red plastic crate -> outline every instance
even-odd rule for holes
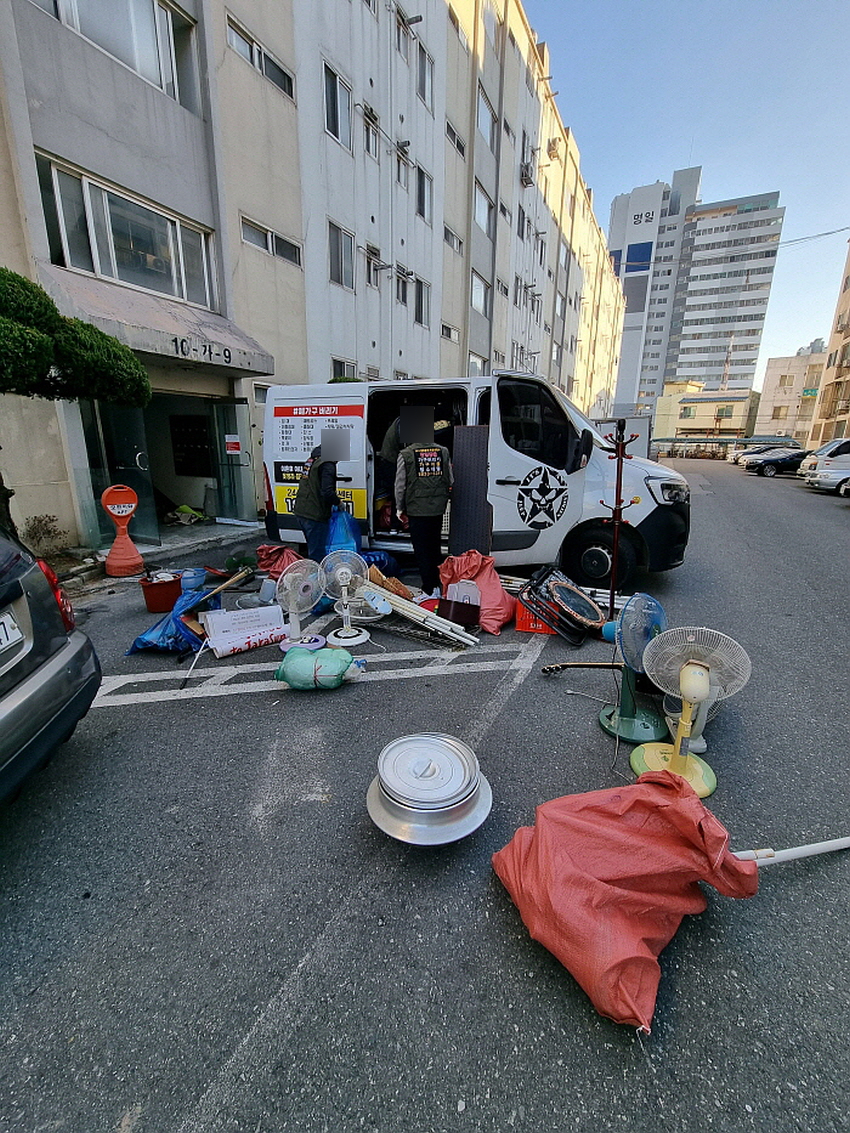
[[[516,606],[515,625],[515,629],[525,632],[540,633],[556,635],[556,631],[551,628],[541,621],[526,607],[518,600]]]

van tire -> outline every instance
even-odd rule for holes
[[[595,527],[586,529],[572,536],[563,546],[561,552],[561,567],[573,581],[583,587],[593,588],[610,587],[610,574],[613,555],[613,534],[607,529]],[[623,591],[630,583],[637,565],[636,551],[630,541],[621,531],[619,540],[617,582],[618,590]]]

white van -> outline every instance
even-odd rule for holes
[[[541,378],[523,373],[501,371],[480,377],[270,387],[267,394],[264,439],[267,533],[272,540],[304,541],[292,509],[303,467],[323,428],[344,427],[350,430],[350,461],[338,463],[339,495],[361,525],[364,546],[393,553],[411,550],[408,536],[388,529],[388,508],[379,506],[388,494],[387,475],[379,456],[385,434],[405,405],[433,407],[436,422],[450,423],[436,437],[452,451],[455,426],[485,425],[487,499],[492,509],[492,554],[497,565],[505,567],[558,563],[573,580],[585,586],[603,586],[610,582],[612,539],[611,512],[615,497],[616,465],[610,444],[563,394]],[[619,546],[618,581],[624,587],[636,565],[657,572],[681,565],[689,535],[689,486],[679,473],[636,455],[624,461],[621,497],[626,503]]]
[[[823,444],[818,448],[807,455],[801,464],[796,474],[799,478],[807,479],[809,475],[818,469],[822,460],[827,457],[838,457],[850,454],[850,438],[836,438]]]

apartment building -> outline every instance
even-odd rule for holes
[[[671,183],[659,182],[616,197],[611,206],[609,240],[615,269],[623,284],[626,306],[621,356],[614,401],[616,414],[652,413],[666,382],[699,381],[706,390],[746,390],[752,387],[784,213],[777,193],[760,194],[710,203],[700,201],[701,167],[676,170]]]
[[[656,401],[654,442],[662,451],[687,453],[695,448],[710,451],[725,451],[728,444],[740,437],[752,436],[761,394],[752,390],[733,390],[707,391],[699,380],[685,379],[666,383],[662,394]]]
[[[4,398],[3,474],[15,491],[14,515],[55,514],[74,541],[92,546],[113,534],[98,501],[108,483],[130,483],[141,499],[133,529],[137,538],[157,541],[163,513],[175,504],[215,501],[218,516],[253,520],[262,501],[260,453],[264,393],[270,383],[453,375],[505,367],[541,372],[589,412],[610,412],[624,303],[580,168],[576,142],[562,122],[549,83],[549,59],[517,0],[420,0],[414,10],[372,0],[113,0],[0,0],[0,262],[41,282],[64,312],[92,322],[133,348],[148,370],[155,396],[146,410]]]
[[[832,330],[828,342],[824,370],[813,423],[808,439],[808,447],[813,448],[833,439],[850,436],[850,252],[848,252],[837,302]]]
[[[768,359],[754,432],[757,435],[775,435],[793,438],[805,447],[814,422],[814,413],[820,390],[826,359],[823,339],[816,339],[806,347],[802,347],[795,355]]]

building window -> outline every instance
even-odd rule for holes
[[[487,359],[471,351],[468,356],[468,365],[467,370],[468,376],[477,377],[484,376],[489,372],[488,361]]]
[[[414,322],[425,327],[430,327],[430,284],[416,277],[414,291]]]
[[[731,418],[733,415],[733,406],[728,405],[726,406],[718,406],[716,413],[716,418]],[[649,379],[649,381],[653,381],[655,379]]]
[[[513,293],[513,302],[515,306],[520,307],[523,294],[523,285],[521,277],[519,275],[515,275]]]
[[[354,236],[333,223],[329,222],[329,236],[330,280],[348,289],[354,290]]]
[[[242,238],[244,242],[257,246],[270,254],[286,260],[297,266],[301,267],[301,249],[299,245],[269,230],[243,218],[241,226],[242,230]]]
[[[401,8],[396,7],[396,48],[406,62],[409,60],[409,52],[411,36],[408,26],[406,17]]]
[[[429,174],[418,165],[416,171],[416,214],[421,217],[427,222],[431,224],[433,205],[433,181]]]
[[[459,334],[459,330],[449,324],[443,323],[441,326],[441,337],[446,340],[450,341],[454,343],[459,343],[460,336]]]
[[[497,278],[496,284],[497,290],[504,298],[508,299],[510,295],[509,289],[506,283],[504,283],[501,279]]]
[[[492,240],[494,236],[494,205],[479,183],[476,180],[474,190],[474,214],[476,223]]]
[[[459,236],[451,229],[446,225],[444,225],[444,242],[450,246],[455,253],[462,254],[463,242]]]
[[[194,36],[194,23],[166,3],[152,0],[115,0],[106,6],[102,0],[76,0],[72,3],[57,4],[54,0],[36,0],[40,7],[87,38],[194,113],[199,113]]]
[[[694,406],[685,406],[680,409],[679,416],[680,419],[689,419],[695,417],[696,413],[696,410]]]
[[[555,306],[555,314],[557,318],[563,319],[566,315],[566,298],[561,292],[556,293]]]
[[[433,95],[434,63],[424,47],[420,42],[418,49],[417,84],[417,93],[428,109],[433,112]]]
[[[339,381],[341,380],[350,381],[356,380],[357,376],[356,369],[356,363],[351,361],[335,358],[331,358],[331,379]]]
[[[562,344],[557,342],[553,342],[552,347],[552,363],[556,368],[560,368],[562,361]]]
[[[376,161],[379,161],[379,128],[377,118],[370,117],[366,117],[364,121],[364,148],[366,153]]]
[[[406,192],[409,187],[409,176],[410,162],[405,152],[397,149],[396,160],[396,181]]]
[[[446,134],[451,143],[462,158],[465,157],[465,143],[451,123],[447,119],[446,126]]]
[[[81,175],[56,166],[38,154],[36,161],[52,262],[207,307],[212,307],[212,291],[207,233],[164,212],[119,194]]]
[[[396,263],[396,300],[403,305],[407,306],[408,300],[408,282],[410,274],[404,266]]]
[[[325,129],[348,149],[351,149],[351,90],[332,69],[325,63],[324,68],[325,113]]]
[[[294,81],[292,75],[273,59],[263,47],[246,32],[228,18],[227,32],[228,44],[239,54],[289,97],[294,99]]]
[[[788,405],[783,405],[781,406],[774,406],[772,411],[771,420],[785,420],[788,416]]]
[[[471,304],[474,309],[486,317],[490,318],[491,300],[491,286],[477,273],[473,271],[471,279]]]
[[[375,288],[380,288],[380,272],[384,266],[381,258],[379,249],[371,245],[367,245],[366,252],[366,284]]]
[[[449,6],[448,14],[449,20],[459,39],[464,50],[469,51],[469,42],[465,31],[461,25],[457,14],[453,8]]]
[[[479,85],[478,98],[478,109],[477,118],[478,128],[485,138],[491,151],[495,153],[497,149],[498,139],[498,119],[483,90]]]
[[[526,217],[525,212],[522,206],[518,206],[517,234],[521,241],[525,239],[526,223]]]
[[[500,201],[499,210],[502,217],[510,224],[512,223],[512,218],[511,211],[503,201]]]

